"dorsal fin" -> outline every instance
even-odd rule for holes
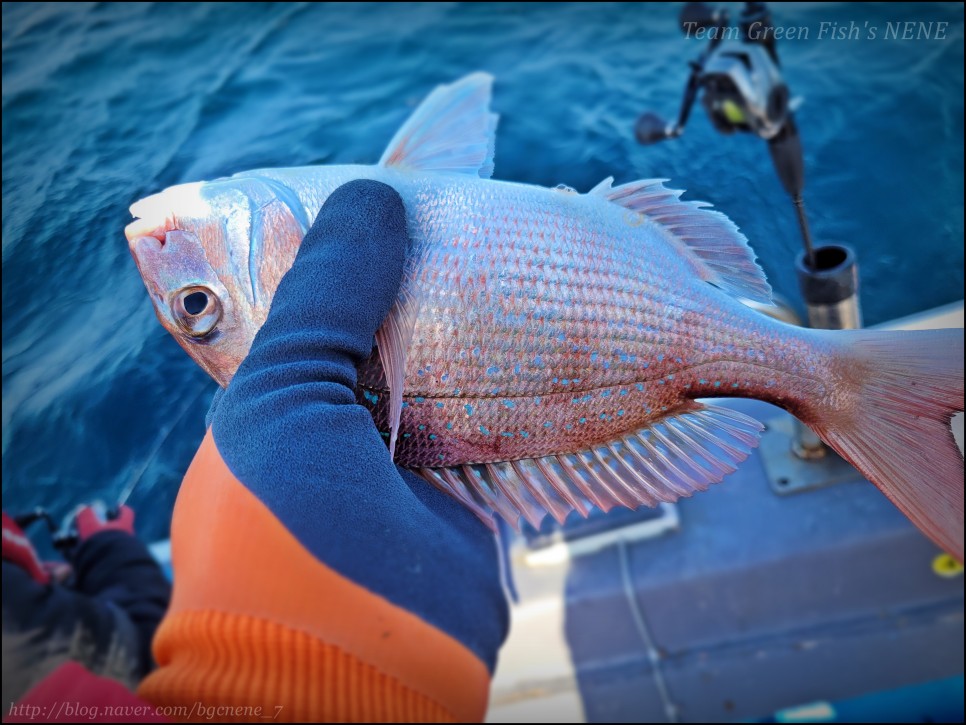
[[[640,180],[614,187],[612,177],[608,177],[588,193],[609,200],[634,211],[661,227],[679,248],[695,269],[700,278],[731,294],[768,304],[772,303],[771,289],[745,237],[731,220],[721,213],[710,209],[710,205],[704,202],[680,200],[681,191],[669,189],[663,186],[664,179]]]
[[[381,165],[413,170],[458,173],[488,178],[493,174],[494,144],[498,116],[489,110],[493,79],[488,73],[476,72],[452,84],[439,86],[425,99],[395,135],[380,161]]]
[[[723,407],[689,404],[688,406],[648,427],[619,439],[576,453],[513,462],[466,465],[456,469],[420,469],[420,473],[430,482],[460,500],[492,527],[491,510],[518,529],[520,516],[537,529],[548,512],[561,524],[573,509],[586,518],[592,504],[606,512],[615,506],[636,507],[674,501],[705,489],[736,469],[756,445],[762,427],[760,423],[738,412]]]

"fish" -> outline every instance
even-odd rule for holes
[[[548,513],[561,523],[571,513],[674,502],[720,482],[753,452],[764,426],[749,416],[712,401],[719,397],[748,397],[773,403],[796,415],[892,500],[938,546],[963,560],[963,460],[950,429],[951,417],[963,408],[963,331],[823,331],[790,326],[755,311],[741,300],[772,304],[772,293],[746,238],[725,215],[653,179],[615,185],[611,176],[587,192],[492,180],[497,116],[490,109],[493,78],[483,72],[434,89],[399,130],[377,164],[261,169],[168,188],[132,204],[126,238],[159,320],[191,357],[223,387],[228,385],[269,311],[273,295],[317,213],[333,190],[354,179],[374,179],[394,187],[403,199],[411,241],[399,296],[376,336],[373,355],[358,367],[357,402],[369,410],[397,464],[414,470],[492,525],[494,513],[516,527],[524,520],[537,527]]]

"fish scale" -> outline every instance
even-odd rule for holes
[[[403,465],[419,467],[512,460],[587,448],[660,419],[684,402],[683,389],[690,384],[696,394],[721,394],[711,379],[684,375],[691,366],[716,364],[715,326],[706,323],[725,314],[701,314],[702,307],[711,310],[720,294],[699,280],[689,285],[671,285],[659,270],[681,265],[658,245],[649,226],[627,227],[622,209],[603,200],[579,198],[520,185],[502,184],[504,194],[475,195],[472,188],[493,182],[456,179],[437,193],[449,203],[427,203],[415,224],[430,244],[414,283],[420,306],[407,365],[404,404],[395,459]],[[544,208],[556,206],[558,223],[526,254],[527,266],[536,269],[536,278],[504,272],[500,281],[514,286],[503,290],[489,280],[519,257],[524,218],[547,218]],[[498,218],[503,207],[513,210],[504,225],[494,224],[489,240],[467,238],[466,229],[482,228],[482,218]],[[411,180],[383,177],[406,198],[428,199],[430,192],[410,190]],[[378,422],[388,426],[386,387],[380,387],[382,410],[374,410]],[[745,386],[764,385],[758,370],[741,370]],[[689,313],[703,316],[701,328],[682,329],[681,321]],[[746,333],[734,328],[726,333],[734,343]],[[468,280],[455,291],[453,278]],[[486,321],[480,326],[465,323],[475,318]],[[702,330],[712,330],[708,340],[701,340]],[[766,336],[774,349],[778,335]]]
[[[437,89],[417,108],[375,166],[306,167],[244,172],[226,179],[175,186],[135,204],[127,238],[161,323],[220,384],[227,386],[265,319],[280,278],[292,264],[308,225],[334,190],[355,179],[374,179],[396,188],[405,205],[411,241],[399,297],[376,335],[377,349],[358,369],[357,398],[387,438],[390,456],[453,496],[491,525],[494,512],[516,526],[521,518],[536,526],[547,513],[562,522],[571,511],[652,505],[690,495],[720,481],[750,454],[763,427],[756,421],[705,399],[728,395],[770,401],[794,413],[886,493],[923,531],[962,560],[963,462],[947,426],[952,412],[963,408],[963,331],[905,333],[812,331],[784,325],[747,308],[738,297],[769,303],[771,291],[743,235],[726,217],[665,187],[662,180],[639,180],[616,186],[608,178],[586,194],[491,180],[496,118],[489,110],[492,78],[477,73]],[[185,297],[200,294],[207,304],[197,314],[186,311]]]

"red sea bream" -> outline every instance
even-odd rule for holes
[[[515,525],[521,515],[536,525],[548,511],[560,521],[572,510],[658,504],[703,490],[735,469],[756,444],[762,425],[742,414],[697,399],[752,396],[792,411],[872,481],[937,544],[963,560],[963,461],[948,427],[953,412],[963,409],[963,330],[894,332],[808,330],[785,325],[748,308],[738,298],[770,302],[770,289],[743,235],[725,216],[666,188],[659,179],[614,185],[609,178],[586,194],[491,180],[496,116],[489,111],[491,77],[479,73],[434,91],[396,135],[379,164],[372,166],[321,166],[243,172],[229,178],[175,186],[131,206],[136,219],[125,232],[161,323],[214,379],[227,386],[268,312],[277,283],[293,261],[302,238],[331,191],[352,179],[373,178],[394,187],[405,201],[412,244],[400,299],[377,335],[378,351],[359,369],[358,401],[370,410],[398,464],[412,468],[487,519],[494,510]]]

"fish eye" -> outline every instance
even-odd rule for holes
[[[195,338],[203,338],[212,332],[222,317],[222,305],[216,294],[208,288],[200,286],[190,286],[178,290],[174,295],[171,307],[174,319],[180,329],[189,336]]]
[[[206,292],[197,291],[186,295],[183,299],[184,308],[189,315],[197,315],[204,311],[208,304],[208,296]]]

